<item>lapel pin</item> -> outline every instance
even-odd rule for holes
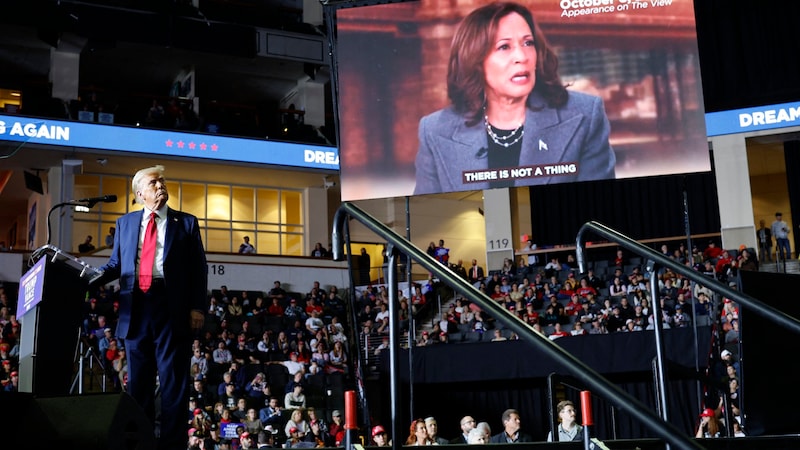
[[[540,139],[538,145],[538,150],[541,151],[547,151],[548,149],[548,147],[546,143]]]

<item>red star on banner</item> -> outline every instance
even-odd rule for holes
[[[213,151],[217,151],[219,147],[218,146],[217,144],[212,144],[211,146],[211,150]]]
[[[174,142],[170,139],[168,139],[165,143],[166,146],[168,147],[172,147]]]
[[[178,148],[184,148],[185,144],[183,141],[178,141],[177,146],[178,144]]]
[[[194,150],[196,146],[196,144],[197,143],[191,142],[188,144],[190,149]]]
[[[207,148],[207,144],[203,143],[202,142],[199,146],[201,150],[205,151]]]

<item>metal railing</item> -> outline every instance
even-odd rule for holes
[[[454,272],[434,259],[405,238],[353,204],[345,201],[338,209],[334,218],[332,237],[334,260],[343,261],[350,252],[345,253],[346,225],[348,218],[353,218],[388,242],[387,252],[389,256],[390,346],[390,367],[392,430],[392,442],[401,442],[403,438],[397,432],[404,428],[399,421],[400,405],[398,399],[400,386],[399,359],[398,300],[396,270],[400,252],[424,267],[445,283],[454,288],[470,301],[475,303],[495,317],[504,317],[508,327],[536,351],[542,352],[560,364],[571,369],[572,375],[591,389],[593,393],[611,403],[619,410],[638,418],[657,436],[678,449],[686,450],[703,448],[674,425],[659,417],[640,401],[625,392],[584,363],[547,338],[537,333],[526,323],[492,300]],[[636,243],[637,247],[631,246],[631,250],[638,253],[649,249],[631,240],[625,240]],[[585,226],[578,238],[580,248],[580,238]],[[580,254],[582,263],[583,250]]]

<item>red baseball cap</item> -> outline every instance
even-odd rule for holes
[[[372,428],[372,436],[374,437],[379,434],[386,433],[385,429],[382,426],[378,425]]]
[[[701,412],[700,417],[715,417],[715,412],[714,410],[710,408],[706,408]]]

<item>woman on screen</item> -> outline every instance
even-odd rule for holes
[[[473,11],[461,22],[452,41],[447,78],[448,96],[452,105],[422,118],[419,125],[419,149],[416,158],[416,179],[415,194],[420,194],[615,178],[616,159],[609,142],[610,127],[601,98],[567,90],[558,76],[558,59],[527,8],[517,3],[490,3]]]

